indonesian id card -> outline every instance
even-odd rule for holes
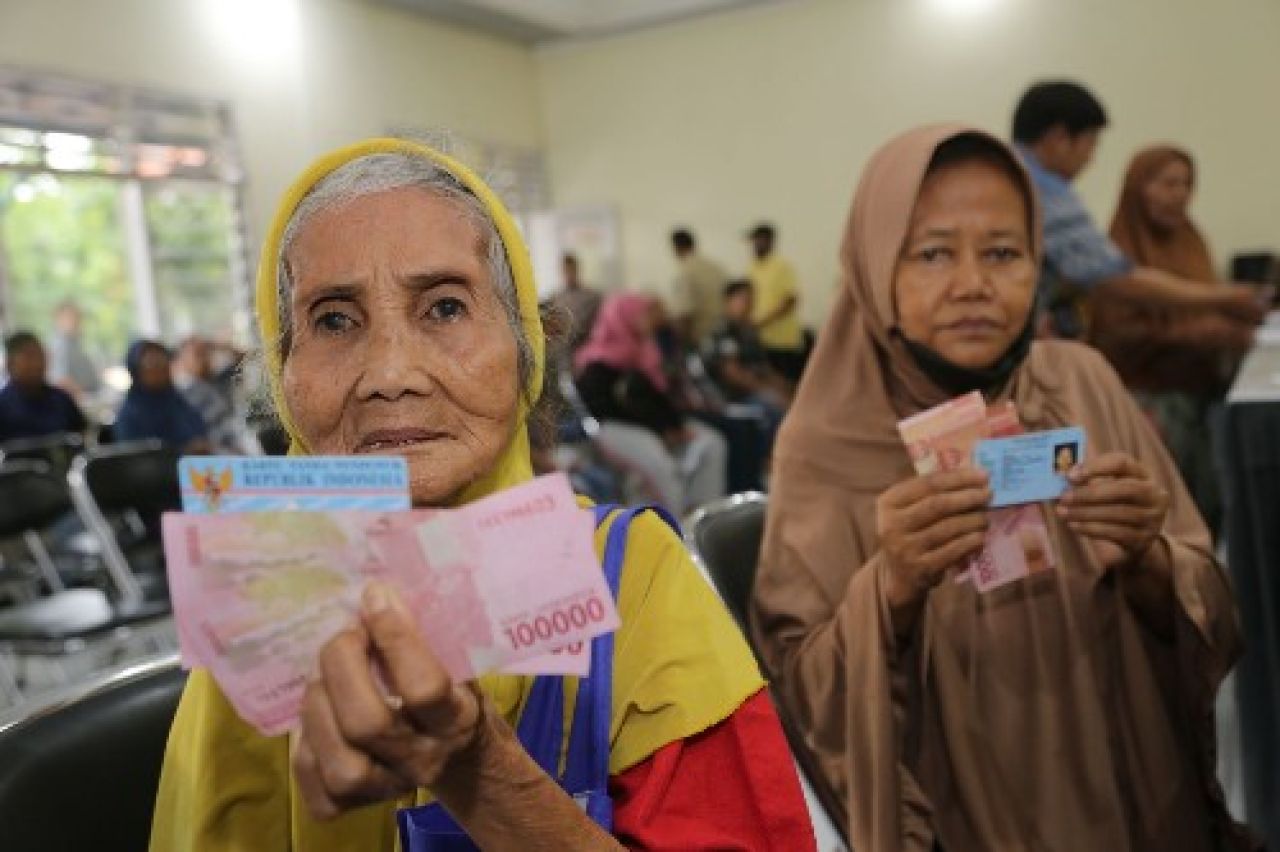
[[[981,441],[974,448],[973,457],[976,464],[988,472],[993,496],[990,506],[999,507],[1057,499],[1068,487],[1067,473],[1084,459],[1086,440],[1084,431],[1077,426]]]
[[[179,466],[183,512],[197,514],[232,512],[361,510],[366,511],[398,511],[411,509],[407,464],[403,458],[383,456],[355,457],[272,457],[194,456],[181,459]]]

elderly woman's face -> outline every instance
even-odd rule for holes
[[[287,255],[292,274],[292,344],[284,364],[283,383],[287,407],[310,452],[318,454],[387,454],[407,457],[414,505],[443,504],[491,468],[513,435],[519,409],[516,341],[490,275],[478,231],[454,203],[418,189],[403,188],[366,196],[315,215],[300,229]]]
[[[1002,357],[1025,326],[1034,296],[1038,270],[1031,256],[1026,205],[1022,192],[1009,175],[996,166],[976,159],[944,167],[926,176],[915,205],[909,230],[895,271],[894,292],[899,326],[907,338],[928,346],[955,365],[977,369],[989,367]]]

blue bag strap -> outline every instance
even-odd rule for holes
[[[516,731],[517,738],[523,747],[545,773],[554,778],[558,778],[560,753],[563,742],[564,710],[564,692],[561,677],[543,676],[535,678],[528,698],[518,720]]]
[[[605,791],[607,787],[610,744],[614,634],[610,632],[593,640],[591,670],[589,676],[579,682],[579,690],[570,737],[564,784],[567,789]],[[622,511],[609,528],[603,560],[603,571],[615,600],[619,594],[621,574],[625,560],[627,538],[632,521],[645,511],[655,511],[679,536],[679,525],[667,511],[658,506],[639,506]],[[594,507],[598,527],[614,510],[613,506]]]
[[[560,778],[559,766],[562,746],[564,741],[564,701],[563,678],[544,676],[536,678],[517,724],[516,732],[518,740],[543,771],[553,778]],[[600,527],[617,507],[610,505],[593,506],[593,513],[596,527]],[[617,594],[616,583],[610,582],[610,589],[616,600]],[[593,661],[595,649],[593,645]]]
[[[559,778],[558,767],[559,750],[563,742],[563,677],[545,676],[536,678],[516,729],[520,742],[540,767],[580,801],[589,817],[606,830],[612,830],[612,804],[607,793],[612,690],[613,633],[593,639],[591,668],[588,676],[580,681],[564,779]],[[406,852],[468,852],[477,848],[439,802],[423,806],[397,810],[396,817],[402,849]],[[652,509],[679,534],[678,526],[669,513],[655,506],[624,510],[611,526],[607,537],[603,567],[612,595],[617,599],[630,522],[641,512]],[[593,506],[596,527],[602,526],[619,507],[609,505]]]

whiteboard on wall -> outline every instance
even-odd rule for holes
[[[566,253],[573,253],[579,260],[581,278],[587,286],[604,291],[622,289],[621,224],[616,210],[608,205],[547,210],[515,215],[528,247],[540,302],[564,289],[562,260]]]
[[[587,285],[596,289],[608,291],[622,288],[622,256],[620,219],[616,208],[608,205],[593,205],[558,209],[554,213],[556,237],[561,253],[573,253],[579,260],[581,278]],[[557,290],[563,284],[561,276],[557,275]]]

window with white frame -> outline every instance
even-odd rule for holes
[[[16,69],[0,68],[0,329],[7,333],[22,328],[49,337],[57,305],[72,301],[82,310],[84,346],[100,365],[119,363],[129,342],[143,335],[173,343],[193,332],[247,344],[249,332],[249,292],[241,198],[243,176],[229,107],[222,103],[79,80]]]

